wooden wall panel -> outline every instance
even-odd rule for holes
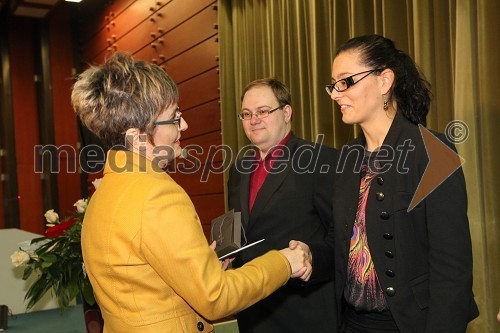
[[[218,67],[218,44],[214,37],[206,40],[183,53],[179,56],[175,57],[163,64],[165,69],[178,85],[179,84],[187,80],[207,71]]]
[[[158,53],[164,55],[166,60],[168,60],[201,42],[217,34],[217,11],[210,7],[205,9],[193,16],[182,24],[169,31],[159,38],[165,41],[162,43],[158,43]]]
[[[108,4],[104,1],[91,1],[82,6],[78,6],[78,10],[79,20],[78,24],[80,28],[79,37],[79,42],[81,46],[88,47],[88,40],[92,38],[102,30],[103,30],[108,20],[107,15],[107,10]]]
[[[191,156],[199,160],[202,168],[206,163],[219,162],[223,160],[224,156],[221,149],[221,133],[216,131],[211,133],[206,134],[190,139],[182,139],[182,146],[186,148]]]
[[[207,195],[220,194],[224,192],[223,175],[221,172],[214,172],[210,170],[219,170],[220,164],[213,166],[206,164],[193,173],[178,172],[170,174],[178,182],[191,197],[196,196],[202,196]]]
[[[201,11],[207,8],[211,8],[216,13],[216,2],[212,0],[173,0],[164,7],[160,9],[161,16],[162,20],[157,22],[159,28],[164,30],[166,32],[172,29],[177,26],[182,24],[193,16],[198,14]],[[205,29],[207,28],[205,25]]]
[[[105,59],[111,55],[115,50],[110,47],[109,50],[107,50],[103,51],[96,56],[92,58],[82,58],[85,59],[89,59],[84,61],[84,68],[86,68],[87,64],[93,64],[98,65],[104,63]]]
[[[172,58],[199,43],[217,34],[217,12],[208,1],[195,1],[196,6],[191,10],[177,10],[181,7],[185,8],[194,1],[188,1],[184,4],[179,0],[175,0],[170,2],[155,13],[156,8],[144,6],[144,1],[137,1],[109,23],[95,36],[83,45],[83,59],[90,63],[102,63],[106,57],[116,50],[120,50],[133,53],[135,57],[160,64]],[[134,20],[129,19],[133,13]]]
[[[188,122],[189,128],[181,134],[185,141],[185,139],[202,135],[210,131],[222,132],[221,131],[220,105],[219,100],[213,100],[206,103],[184,111],[181,104],[180,107],[183,117]]]
[[[138,26],[145,21],[152,22],[149,18],[155,14],[153,13],[157,10],[156,6],[146,5],[149,3],[154,3],[154,1],[136,1],[115,17],[110,21],[109,32],[112,36],[116,36],[116,41],[119,42],[121,38],[131,32],[131,30]]]
[[[224,194],[212,194],[200,196],[190,196],[196,208],[200,218],[203,224],[210,226],[211,220],[219,216],[221,211],[224,211]]]
[[[203,223],[206,233],[211,220],[224,212],[224,186],[222,173],[210,174],[207,178],[207,172],[212,164],[206,162],[210,146],[221,146],[220,119],[217,26],[216,0],[173,0],[169,1],[137,0],[115,0],[92,15],[100,19],[82,24],[83,33],[82,52],[83,62],[97,64],[101,63],[116,50],[131,52],[135,58],[153,62],[162,66],[172,77],[178,85],[180,94],[179,105],[189,126],[188,130],[182,134],[183,145],[199,145],[204,151],[198,156],[202,162],[195,173],[186,174],[177,169],[171,176],[182,186],[192,198]],[[221,165],[223,155],[219,153],[214,160],[215,166]]]
[[[206,102],[219,99],[219,80],[218,82],[219,74],[218,69],[214,69],[201,74],[189,80],[179,84],[180,99],[179,102],[180,107],[185,110],[198,106]]]
[[[152,62],[152,59],[158,59],[157,58],[158,54],[157,53],[153,48],[152,49],[148,43],[147,45],[138,51],[132,54],[137,59],[139,59]],[[156,64],[158,61],[156,60]]]
[[[20,213],[20,228],[35,233],[42,233],[44,229],[44,219],[43,214],[41,174],[34,173],[34,146],[40,144],[39,118],[38,114],[36,88],[34,80],[35,30],[34,21],[26,18],[13,17],[10,25],[9,34],[11,76],[12,88],[12,101],[14,116],[14,128],[18,183],[18,189]],[[10,201],[16,198],[9,198]]]
[[[147,9],[147,4],[153,2],[150,0],[115,0],[108,2],[99,2],[95,1],[82,4],[79,12],[81,20],[79,25],[80,29],[80,43],[84,62],[91,63],[101,63],[110,54],[116,50],[116,42],[120,37],[120,32],[117,28],[117,20],[125,11],[129,10],[129,14],[122,17],[128,17],[128,21],[135,25],[144,20],[151,14]],[[134,15],[134,20],[129,18]]]
[[[72,39],[71,30],[65,27],[71,26],[69,6],[58,6],[51,14],[48,19],[49,33],[50,61],[51,72],[54,128],[55,145],[58,147],[64,146],[68,148],[69,154],[59,154],[59,163],[61,168],[58,174],[58,194],[59,210],[63,217],[70,212],[74,212],[73,204],[81,197],[81,178],[78,172],[78,151],[77,144],[78,140],[76,115],[73,110],[71,104],[71,89],[73,82],[73,51],[70,47]]]
[[[92,38],[90,42],[83,46],[83,58],[86,59],[92,60],[98,55],[105,52],[108,48],[111,50],[112,43],[111,35],[106,32],[108,31],[104,31],[97,34]]]
[[[143,21],[132,30],[128,33],[121,36],[119,40],[115,42],[117,47],[120,47],[120,49],[124,50],[125,47],[128,52],[134,53],[138,51],[146,45],[150,45],[157,36],[156,28],[155,24],[148,19]]]
[[[89,1],[79,7],[79,15],[81,19],[79,23],[81,29],[80,36],[80,40],[83,45],[88,46],[88,40],[93,37],[105,28],[107,24],[111,23],[111,21],[129,6],[138,1],[143,3],[151,1],[148,0],[114,0],[110,1]]]
[[[160,1],[146,0],[123,0],[125,1],[114,0],[108,1],[109,5],[107,9],[107,17],[104,18],[108,20],[108,21],[112,20],[116,17],[118,16],[130,6],[138,2],[142,4],[143,6],[148,4],[161,2]],[[169,1],[167,0],[162,0],[162,2]]]

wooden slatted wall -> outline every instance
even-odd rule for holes
[[[116,0],[107,2],[82,2],[80,8],[81,30],[79,43],[84,64],[98,64],[103,62],[106,57],[118,50],[132,53],[137,58],[153,62],[165,69],[178,85],[180,93],[179,105],[189,126],[188,130],[182,134],[182,146],[197,147],[191,151],[194,158],[200,161],[196,172],[189,172],[179,167],[171,175],[187,191],[195,205],[207,236],[211,220],[224,212],[224,186],[222,173],[211,173],[204,182],[201,176],[214,166],[220,165],[222,154],[216,154],[217,158],[208,158],[210,149],[221,145],[221,133],[219,95],[217,9],[215,0],[172,0],[168,1],[138,0]]]

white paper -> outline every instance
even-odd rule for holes
[[[238,249],[231,252],[220,257],[219,256],[219,260],[221,260],[239,252],[243,250],[259,243],[265,240],[266,239],[262,239],[257,241],[246,245]]]

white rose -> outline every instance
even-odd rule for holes
[[[86,211],[87,205],[87,200],[83,199],[79,199],[74,205],[74,207],[76,207],[78,213],[84,213]]]
[[[53,224],[58,222],[59,220],[59,216],[53,209],[49,209],[44,215],[46,219],[46,221]]]
[[[97,190],[97,189],[100,184],[102,180],[102,178],[98,178],[93,181],[92,182],[93,185],[96,190]]]
[[[12,264],[16,267],[23,266],[29,262],[30,258],[30,257],[27,252],[21,251],[16,251],[10,256],[11,258]]]

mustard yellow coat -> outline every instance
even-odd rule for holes
[[[291,273],[289,263],[279,251],[271,251],[238,269],[223,271],[214,251],[209,248],[194,206],[185,191],[166,173],[153,167],[150,161],[134,153],[110,150],[108,154],[103,179],[90,201],[84,219],[82,235],[82,248],[85,266],[102,312],[105,324],[104,332],[142,332],[212,332],[214,327],[207,321],[227,316],[253,304],[286,283]]]

